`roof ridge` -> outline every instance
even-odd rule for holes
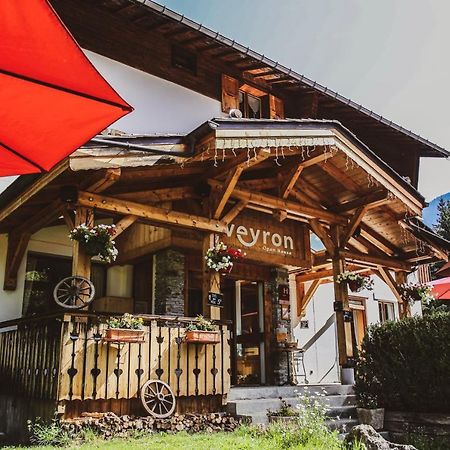
[[[263,55],[235,41],[197,22],[182,15],[171,9],[152,0],[129,0],[149,8],[156,12],[191,28],[196,31],[200,32],[211,39],[217,41],[261,62],[266,64],[292,78],[303,83],[329,97],[339,101],[391,128],[431,148],[440,153],[445,157],[450,158],[450,152],[441,146],[436,144],[416,133],[370,110],[362,105],[315,81]]]

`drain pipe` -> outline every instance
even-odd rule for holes
[[[157,155],[162,155],[184,157],[188,158],[194,156],[195,152],[195,143],[196,141],[194,136],[189,136],[189,150],[185,152],[164,150],[152,148],[144,145],[135,144],[131,144],[128,142],[120,142],[113,140],[109,139],[97,138],[93,138],[89,141],[100,144],[107,144],[112,146],[125,148],[130,150],[134,150],[143,151]]]

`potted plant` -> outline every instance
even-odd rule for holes
[[[79,242],[86,253],[91,256],[99,256],[100,259],[108,263],[115,261],[118,253],[113,237],[116,234],[115,225],[107,225],[101,224],[89,227],[85,224],[81,224],[72,230],[69,235],[69,239]]]
[[[352,292],[359,292],[364,289],[373,290],[373,285],[374,283],[370,276],[358,274],[358,273],[347,271],[345,271],[336,278],[337,283],[341,284],[342,283],[346,283]]]
[[[400,290],[401,296],[403,300],[409,303],[413,303],[417,301],[421,301],[426,303],[433,298],[432,292],[432,288],[426,284],[416,283],[406,283],[401,285],[400,286]]]
[[[224,242],[218,242],[215,246],[208,249],[205,256],[206,262],[207,267],[218,272],[223,273],[230,273],[233,267],[233,263],[241,258],[246,255],[239,249],[228,247]]]
[[[112,317],[108,322],[108,327],[106,330],[106,334],[105,339],[108,341],[130,343],[137,343],[144,342],[145,332],[143,328],[143,319],[132,315],[126,312],[122,317]]]
[[[220,337],[219,333],[216,328],[212,322],[206,319],[202,315],[198,315],[195,321],[190,322],[186,328],[185,338],[185,342],[190,343],[211,344],[220,343]]]

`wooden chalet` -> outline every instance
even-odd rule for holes
[[[426,202],[416,190],[420,156],[448,157],[447,151],[288,69],[150,1],[106,0],[99,2],[60,0],[52,3],[77,40],[86,49],[213,99],[221,106],[216,118],[204,117],[204,123],[186,133],[160,134],[149,124],[148,134],[108,133],[97,136],[46,174],[22,176],[0,195],[0,264],[5,302],[20,291],[21,313],[0,323],[1,422],[12,429],[28,417],[75,416],[85,411],[113,411],[119,413],[144,413],[139,397],[142,384],[149,379],[163,380],[173,389],[179,410],[217,410],[224,406],[231,385],[283,384],[291,381],[286,370],[286,355],[277,337],[283,327],[289,336],[293,321],[303,316],[313,295],[324,283],[334,283],[334,297],[321,300],[334,308],[339,364],[344,370],[352,367],[357,348],[346,286],[334,281],[345,269],[376,276],[386,283],[399,303],[401,317],[411,314],[397,287],[420,265],[447,258],[449,247],[419,220]],[[66,236],[77,224],[115,223],[118,259],[108,266],[92,258]],[[98,295],[88,309],[70,313],[57,308],[51,296],[54,283],[71,274],[92,279]],[[117,345],[104,339],[107,317],[128,312],[145,318],[146,342]],[[228,274],[216,275],[205,266],[205,250],[219,240],[243,249],[247,254]],[[216,344],[187,344],[183,340],[186,324],[198,313],[215,320],[221,337]],[[222,308],[211,305],[209,292],[224,294]],[[319,250],[311,248],[311,237],[318,237],[324,247]]]

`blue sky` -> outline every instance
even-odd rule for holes
[[[434,0],[379,0],[375,1],[353,0],[194,0],[159,0],[162,4],[258,51],[354,100],[446,148],[450,148],[447,137],[450,97],[450,61],[448,57],[450,2]],[[421,164],[420,192],[429,200],[450,191],[450,161],[426,158]]]

